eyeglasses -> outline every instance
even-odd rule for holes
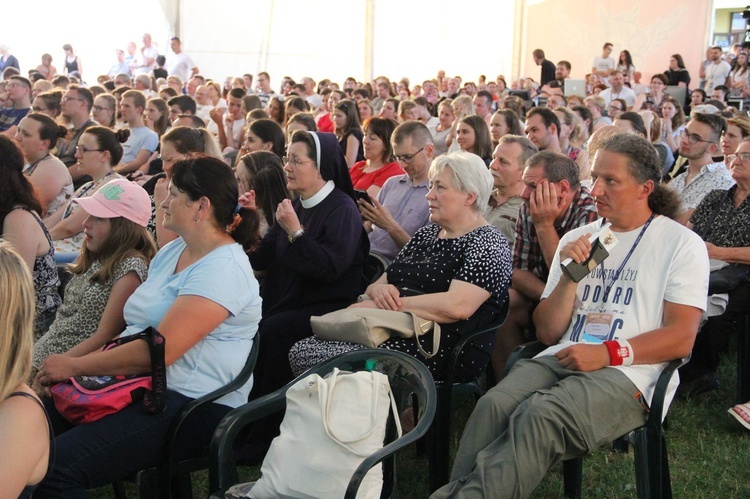
[[[39,112],[48,111],[49,109],[50,108],[40,107],[32,107],[32,110],[35,112]]]
[[[395,158],[398,162],[402,162],[408,164],[412,163],[416,155],[417,155],[425,149],[424,145],[422,148],[421,148],[416,152],[412,154],[402,155],[396,155]]]
[[[102,152],[105,150],[103,149],[89,149],[84,146],[80,145],[76,146],[76,152],[81,152],[79,153],[84,154],[90,152]]]
[[[699,142],[714,143],[714,141],[702,139],[699,134],[691,133],[684,128],[680,133],[680,138],[686,138],[690,144],[696,144]]]
[[[99,112],[103,110],[111,110],[107,107],[103,106],[94,105],[92,108],[94,111]]]
[[[300,160],[299,158],[287,156],[283,156],[285,157],[282,157],[282,162],[285,165],[290,163],[293,167],[297,167],[305,163],[306,160]]]
[[[727,163],[731,163],[735,161],[735,159],[739,159],[742,163],[750,161],[750,153],[746,152],[742,152],[744,153],[734,154],[730,154],[726,156],[727,162]]]
[[[610,105],[608,108],[609,110],[622,111],[623,109],[621,107],[615,106]]]
[[[67,102],[71,100],[74,100],[83,102],[83,99],[68,96],[64,96],[61,100],[61,102]]]

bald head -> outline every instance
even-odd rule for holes
[[[201,105],[205,105],[209,104],[209,100],[210,96],[208,86],[206,85],[200,85],[196,88],[195,97],[197,104]]]

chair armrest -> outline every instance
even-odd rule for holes
[[[234,441],[242,430],[251,423],[271,414],[286,409],[286,388],[256,399],[249,403],[234,409],[227,414],[214,431],[210,446],[209,483],[209,493],[220,491],[222,494],[231,486],[239,482],[233,447]]]
[[[188,403],[176,417],[171,424],[169,432],[167,436],[167,443],[166,450],[168,453],[166,462],[171,466],[174,447],[180,430],[187,419],[196,409],[206,404],[211,403],[225,395],[230,393],[240,388],[245,385],[251,376],[258,358],[259,348],[259,337],[257,334],[253,339],[253,344],[245,364],[240,372],[231,382],[211,392]]]
[[[489,324],[481,328],[476,329],[463,335],[450,352],[450,356],[448,361],[445,378],[441,381],[446,387],[451,387],[453,383],[453,378],[456,365],[464,348],[478,337],[495,331],[503,325],[507,317],[509,306],[509,299],[506,292],[504,302],[502,308],[497,311],[497,316],[495,320]]]
[[[670,361],[660,374],[656,384],[650,405],[649,417],[647,423],[649,430],[661,428],[663,419],[664,403],[669,383],[675,371],[680,367],[684,365],[689,361],[689,357]]]
[[[546,349],[548,347],[539,341],[535,341],[523,344],[516,347],[509,357],[506,363],[504,376],[508,374],[515,363],[519,360],[532,358]]]
[[[402,448],[416,441],[427,433],[431,426],[436,412],[436,405],[432,404],[427,406],[423,414],[414,429],[380,449],[363,460],[355,471],[350,481],[345,494],[345,499],[353,499],[356,497],[360,484],[370,469]],[[399,417],[399,414],[393,414],[394,417]],[[437,397],[434,393],[430,397]]]

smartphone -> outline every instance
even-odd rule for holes
[[[360,199],[364,200],[370,204],[374,206],[374,204],[371,199],[369,195],[366,191],[357,189],[354,190],[357,199],[360,200]]]

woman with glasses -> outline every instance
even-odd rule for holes
[[[53,119],[57,120],[61,113],[61,106],[62,92],[58,90],[56,91],[50,91],[41,93],[34,98],[32,104],[32,112],[45,114]]]
[[[123,178],[112,169],[119,163],[123,153],[121,143],[125,142],[129,134],[129,130],[122,130],[115,132],[103,127],[88,127],[79,139],[75,154],[78,170],[82,174],[91,176],[92,180],[81,186],[66,203],[63,207],[45,221],[53,240],[56,253],[55,258],[57,263],[71,263],[79,256],[84,239],[83,224],[88,214],[74,201],[91,196],[102,186],[115,178]]]
[[[640,94],[636,99],[635,103],[631,111],[637,112],[643,109],[651,110],[659,114],[663,102],[667,95],[664,91],[668,82],[667,77],[663,74],[657,74],[652,77],[649,92]]]
[[[391,142],[391,136],[398,124],[393,120],[378,117],[374,117],[367,122],[364,129],[363,143],[365,160],[355,163],[349,171],[354,189],[367,191],[369,197],[376,197],[386,180],[392,176],[405,174],[403,170],[393,157]]]
[[[511,255],[505,236],[494,226],[488,224],[483,215],[493,188],[493,178],[483,161],[476,155],[461,151],[444,155],[433,160],[429,170],[429,190],[426,196],[429,206],[429,224],[419,229],[398,254],[384,274],[366,289],[366,299],[350,307],[409,311],[425,319],[437,322],[441,325],[439,349],[433,349],[432,333],[420,336],[420,343],[427,352],[438,352],[430,358],[419,353],[415,338],[392,337],[378,347],[405,352],[423,362],[437,380],[443,379],[450,352],[463,335],[493,321],[506,298],[511,272]],[[289,356],[294,372],[298,374],[319,362],[348,351],[367,348],[359,344],[340,341],[327,341],[312,336],[295,344]],[[494,338],[484,337],[475,341],[472,347],[464,350],[458,360],[456,375],[459,380],[476,379],[487,365]]]
[[[624,99],[616,98],[611,101],[607,109],[608,115],[613,122],[620,115],[627,110],[627,104]]]
[[[698,204],[687,225],[705,241],[709,257],[712,261],[725,262],[729,264],[750,265],[750,176],[750,140],[744,139],[739,144],[735,151],[726,157],[726,165],[731,169],[731,177],[737,183],[728,189],[713,190]],[[749,285],[746,281],[730,293],[725,314],[710,317],[698,333],[689,364],[680,369],[680,384],[677,395],[694,396],[719,386],[715,374],[720,361],[719,357],[727,347],[734,328],[733,323],[737,315],[746,313]],[[734,407],[728,411],[746,428],[750,429],[750,401]]]
[[[730,169],[730,163],[729,156],[736,151],[742,141],[750,136],[750,118],[739,115],[725,121],[727,126],[726,131],[722,134],[720,144],[721,150],[724,157],[725,165]]]
[[[114,96],[107,94],[102,94],[95,97],[92,109],[92,117],[99,125],[113,130],[115,129],[117,113],[117,102]]]
[[[259,248],[249,256],[253,269],[267,272],[261,294],[263,301],[263,318],[259,327],[260,342],[263,346],[254,372],[255,382],[251,399],[270,393],[293,379],[288,357],[290,349],[295,342],[312,335],[309,317],[326,313],[351,305],[366,288],[364,270],[369,244],[356,203],[354,192],[345,159],[335,135],[331,133],[298,131],[292,136],[284,166],[288,189],[299,196],[294,200],[284,199],[276,208],[276,222],[264,237]],[[281,418],[273,416],[255,423],[250,440],[255,447],[253,454],[257,457],[264,454],[278,430]]]

